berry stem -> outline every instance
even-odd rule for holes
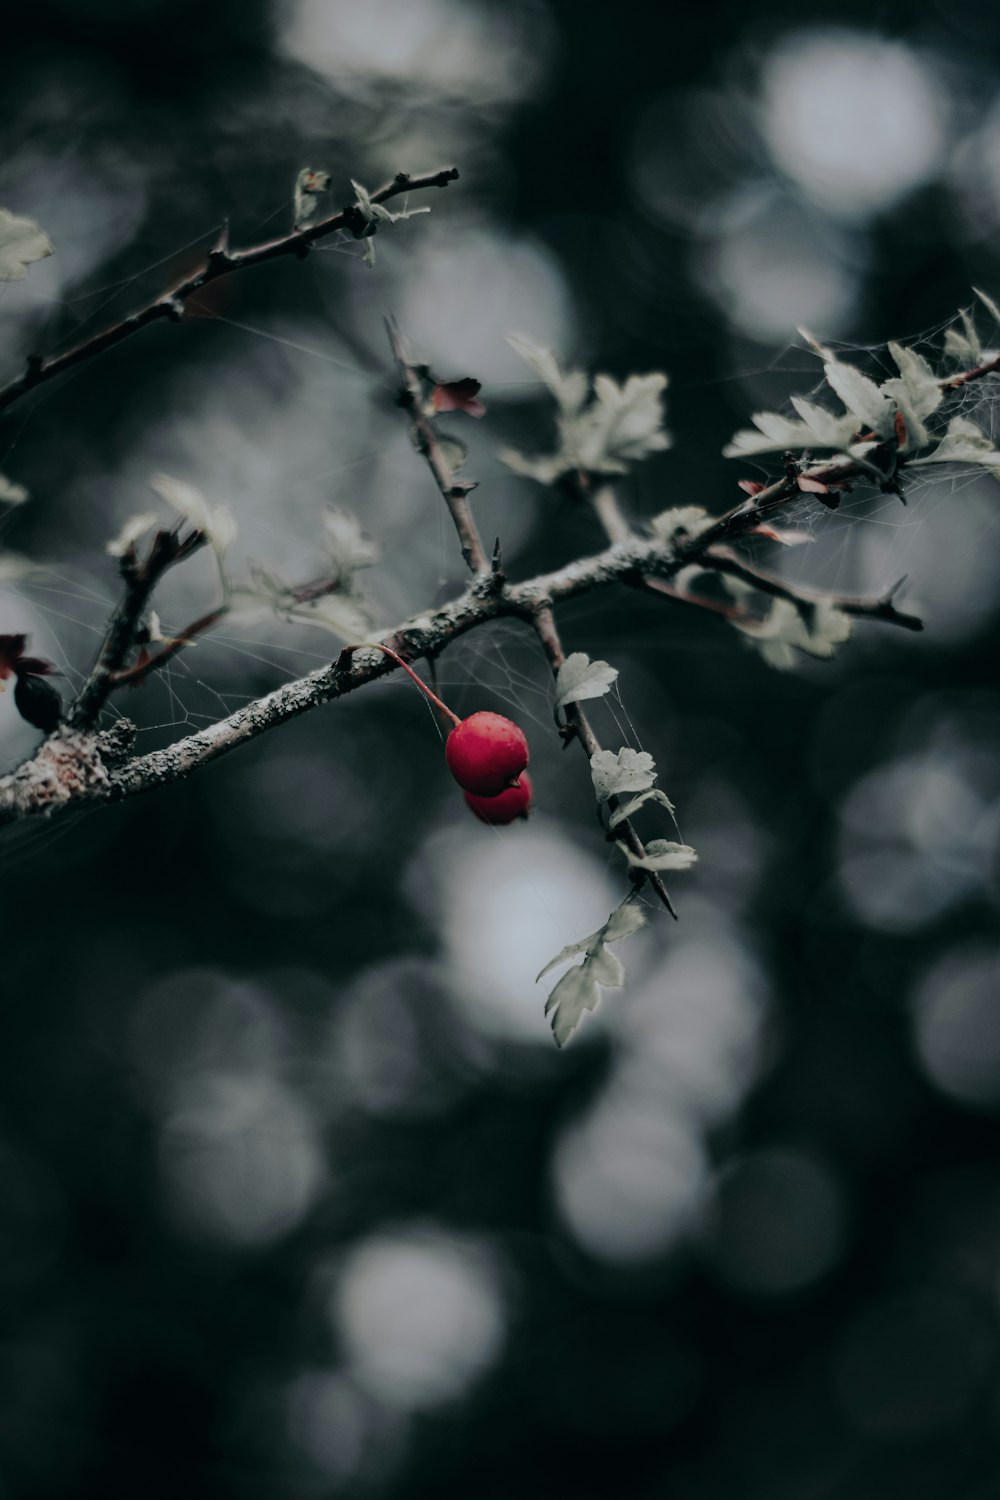
[[[412,679],[435,706],[450,719],[453,725],[457,727],[462,721],[447,705],[442,702],[419,676],[395,651],[381,643],[369,642],[364,642],[352,649],[373,649],[383,652],[398,664]]]

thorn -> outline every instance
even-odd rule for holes
[[[41,354],[35,353],[27,355],[26,364],[26,374],[28,379],[34,379],[40,374],[44,362],[44,358]]]

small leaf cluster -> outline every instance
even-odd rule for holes
[[[346,509],[330,507],[323,514],[323,545],[327,566],[322,574],[302,584],[291,584],[270,567],[257,563],[250,565],[248,583],[235,586],[232,591],[240,620],[249,619],[262,612],[273,614],[283,619],[301,621],[329,631],[344,641],[355,641],[368,635],[377,620],[377,611],[357,580],[357,572],[378,562],[380,554],[377,544],[364,533],[356,517]]]
[[[629,376],[623,386],[607,375],[595,375],[592,385],[584,371],[563,371],[554,352],[515,334],[507,339],[553,395],[558,406],[556,451],[547,457],[531,457],[507,448],[499,456],[516,472],[549,486],[568,474],[604,476],[627,474],[630,464],[669,447],[670,439],[664,428],[663,395],[669,381],[663,372]]]
[[[944,428],[930,421],[946,402],[955,380],[954,368],[937,371],[918,350],[892,341],[886,346],[899,374],[878,383],[806,335],[822,358],[826,384],[842,405],[837,411],[798,396],[789,398],[795,418],[773,411],[757,412],[750,417],[754,427],[738,430],[723,452],[725,457],[744,458],[779,452],[822,452],[828,456],[801,468],[800,486],[809,489],[809,474],[822,472],[832,461],[850,461],[882,485],[904,463],[912,468],[937,464],[969,463],[1000,475],[1000,455],[984,430],[964,416],[953,415]],[[943,350],[946,361],[968,367],[997,356],[982,349],[973,319],[963,311],[960,331],[952,327],[946,332]],[[983,293],[977,293],[989,312],[1000,322],[1000,309]]]
[[[632,899],[627,898],[595,933],[562,949],[538,974],[536,983],[561,963],[582,953],[582,962],[567,971],[554,986],[546,1001],[545,1014],[550,1017],[556,1043],[561,1047],[569,1040],[586,1011],[596,1011],[600,1001],[602,988],[622,988],[624,984],[624,969],[618,957],[609,951],[608,945],[633,935],[645,925],[645,913]]]

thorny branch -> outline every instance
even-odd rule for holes
[[[893,600],[905,579],[900,579],[886,595],[876,598],[851,597],[794,587],[782,579],[758,569],[727,548],[714,547],[701,554],[700,563],[714,571],[739,578],[764,593],[786,599],[803,609],[809,610],[822,600],[832,604],[845,614],[882,621],[915,632],[923,631],[923,622],[919,617],[896,610]]]
[[[411,416],[416,442],[430,469],[453,520],[461,545],[462,555],[469,569],[477,574],[490,566],[469,506],[468,495],[475,486],[471,483],[457,479],[446,459],[433,424],[424,411],[424,382],[428,377],[427,367],[414,360],[393,319],[386,319],[386,327],[391,347],[404,381],[400,402]]]
[[[330,217],[293,229],[289,234],[240,250],[229,250],[226,229],[200,268],[172,286],[144,308],[64,352],[50,356],[30,355],[23,373],[0,389],[0,412],[6,409],[23,395],[57,375],[108,350],[151,323],[162,320],[181,321],[186,301],[213,281],[255,265],[287,256],[305,257],[315,242],[340,230],[358,234],[366,227],[358,204],[351,204]],[[415,176],[399,173],[392,181],[369,195],[371,203],[380,204],[407,193],[433,187],[443,188],[460,176],[455,167]]]
[[[33,758],[0,781],[0,826],[64,806],[120,800],[170,784],[281,723],[357,689],[396,669],[380,652],[357,649],[348,665],[332,664],[282,686],[231,715],[162,749],[121,763],[120,735],[116,740],[114,759],[104,758],[108,736],[82,733],[71,725],[59,730],[44,742]],[[555,571],[498,589],[482,587],[477,577],[462,594],[432,612],[404,622],[382,638],[410,660],[435,658],[458,637],[499,618],[516,618],[533,625],[539,611],[643,575],[671,580],[684,564],[662,541],[637,539],[569,563]]]
[[[403,403],[413,415],[420,449],[430,468],[452,516],[465,561],[474,572],[483,574],[489,565],[468,502],[469,486],[458,483],[443,453],[433,424],[424,413],[422,381],[427,378],[427,366],[413,360],[394,321],[387,320],[386,326],[392,350],[405,380]],[[553,610],[549,604],[543,604],[530,614],[530,623],[538,636],[554,676],[564,661],[565,657]],[[567,735],[578,740],[590,760],[602,747],[585,713],[578,702],[567,708]],[[668,911],[677,917],[659,873],[638,870],[634,873],[640,882],[646,878]],[[621,825],[621,836],[633,853],[643,859],[646,855],[645,847],[631,822],[626,820]],[[497,539],[488,586],[503,593],[505,589]],[[612,526],[607,527],[611,541],[624,541],[632,535],[623,520],[615,535]],[[602,486],[601,494],[606,491],[610,507],[617,509],[611,486]]]
[[[103,642],[94,665],[67,717],[69,725],[81,731],[92,728],[110,694],[119,683],[135,678],[135,669],[125,670],[126,658],[135,643],[143,616],[156,586],[171,567],[191,556],[206,540],[202,532],[193,530],[183,537],[175,530],[157,530],[146,559],[141,559],[134,544],[129,545],[120,560],[120,571],[125,585],[122,597],[111,617]],[[196,622],[178,641],[183,641],[215,621],[217,611],[211,618]],[[142,670],[148,670],[161,662],[152,657]]]
[[[543,606],[535,612],[532,622],[549,662],[554,676],[565,660],[565,656],[552,607]],[[603,748],[580,704],[572,702],[565,709],[568,724],[583,747],[589,760]],[[636,877],[645,877],[666,909],[676,918],[676,914],[661,876],[656,872],[635,870]],[[644,844],[630,821],[625,819],[620,825],[620,836],[637,857],[646,858],[646,852]],[[608,800],[612,811],[618,806],[619,798],[613,797]]]

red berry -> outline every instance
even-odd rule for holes
[[[480,711],[463,720],[450,733],[445,745],[446,760],[454,778],[465,791],[480,797],[496,797],[506,789],[514,787],[529,758],[528,744],[523,732],[515,723],[503,716],[489,711]]]
[[[519,818],[526,819],[531,807],[533,792],[532,781],[525,771],[519,778],[516,785],[493,797],[478,796],[468,792],[464,792],[464,800],[476,817],[485,823],[497,826],[509,824]]]

